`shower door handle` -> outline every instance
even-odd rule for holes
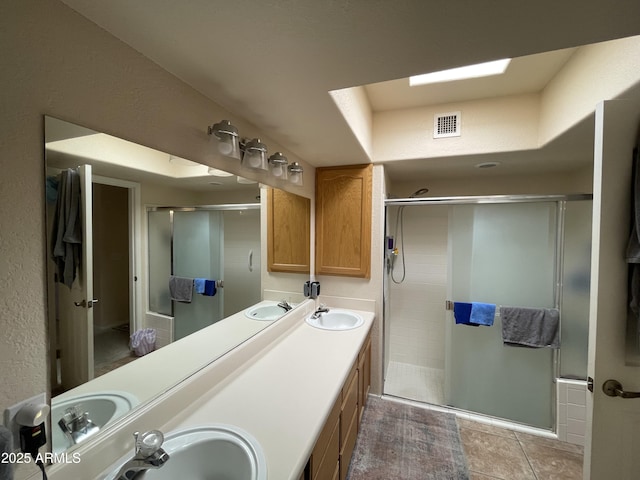
[[[253,270],[253,250],[250,250],[248,256],[248,268],[249,272],[252,272]]]
[[[602,388],[605,394],[612,397],[631,398],[640,398],[640,392],[631,392],[623,390],[622,384],[616,380],[610,379],[605,381]]]

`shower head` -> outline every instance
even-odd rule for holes
[[[419,189],[409,196],[409,198],[414,198],[425,194],[430,190],[427,188],[423,188]]]

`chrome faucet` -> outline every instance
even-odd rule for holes
[[[161,448],[164,438],[163,433],[155,429],[141,434],[138,432],[133,433],[135,440],[135,455],[121,467],[115,478],[117,480],[131,480],[135,479],[139,472],[162,467],[169,459],[169,455]]]
[[[78,444],[99,431],[99,426],[94,423],[89,417],[88,412],[83,412],[81,404],[77,404],[66,409],[58,422],[59,426],[72,444]]]
[[[277,306],[282,308],[287,312],[291,310],[292,310],[293,307],[285,300],[282,300],[281,302],[277,304]]]
[[[329,308],[327,308],[324,304],[320,304],[320,305],[316,310],[311,316],[311,318],[316,319],[320,318],[320,316],[324,313],[325,313],[329,312]]]

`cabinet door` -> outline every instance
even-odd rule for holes
[[[370,278],[370,270],[372,183],[372,164],[341,167],[321,168],[316,169],[316,274],[335,275]]]
[[[369,335],[358,357],[358,366],[359,376],[358,395],[359,417],[362,415],[367,399],[370,388],[371,378],[371,338]]]
[[[269,272],[283,272],[310,273],[310,200],[306,198],[280,190],[267,188],[267,266]]]

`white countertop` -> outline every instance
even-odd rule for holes
[[[57,396],[52,400],[61,402],[79,396],[98,392],[125,391],[135,396],[141,403],[167,390],[194,372],[208,365],[218,357],[229,351],[261,331],[273,322],[247,318],[243,310],[178,341],[165,346],[88,382]],[[253,306],[270,305],[273,301],[263,301]]]
[[[305,466],[320,432],[373,323],[374,313],[354,310],[364,318],[364,325],[356,329],[343,331],[330,331],[314,328],[302,320],[273,346],[253,360],[221,387],[215,387],[208,393],[195,402],[194,410],[175,423],[165,426],[174,429],[217,423],[231,424],[241,428],[253,435],[262,446],[267,460],[268,476],[270,480],[297,480]]]
[[[190,377],[179,386],[160,396],[121,421],[94,441],[86,442],[75,451],[82,460],[76,464],[59,464],[47,469],[51,480],[84,480],[88,478],[104,478],[119,461],[130,457],[133,447],[132,432],[159,429],[166,434],[185,428],[218,424],[233,425],[251,434],[261,445],[266,459],[269,480],[298,480],[315,444],[317,438],[371,328],[374,318],[373,312],[348,309],[363,316],[364,324],[356,329],[340,331],[321,330],[308,325],[304,320],[313,310],[313,303],[307,302],[247,341],[242,345]]]

